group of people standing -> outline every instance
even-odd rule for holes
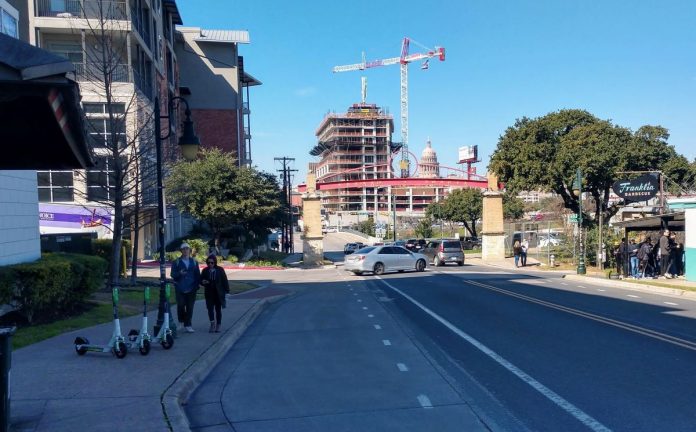
[[[677,241],[675,233],[665,230],[654,244],[652,238],[648,236],[638,245],[633,238],[627,244],[624,239],[616,249],[615,253],[617,268],[617,272],[624,277],[636,278],[673,278],[683,275],[684,269],[684,251],[683,244]]]
[[[229,290],[229,283],[224,269],[218,265],[217,258],[213,253],[206,258],[206,266],[201,273],[198,262],[191,255],[191,248],[189,244],[184,243],[180,246],[181,256],[172,263],[171,270],[171,277],[175,282],[177,306],[177,317],[179,324],[186,332],[193,333],[192,316],[197,293],[200,286],[204,286],[206,306],[210,323],[209,332],[220,332],[221,328],[222,308],[226,307],[225,297]]]
[[[529,247],[529,241],[525,238],[520,239],[516,239],[513,244],[513,252],[515,265],[516,269],[520,267],[520,261],[522,267],[526,266],[527,262],[527,255]]]

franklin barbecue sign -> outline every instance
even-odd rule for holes
[[[647,174],[638,177],[632,180],[619,180],[614,183],[612,187],[613,191],[627,202],[635,202],[646,201],[656,196],[659,190],[659,186],[658,179],[654,176]]]

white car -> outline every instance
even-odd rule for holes
[[[366,272],[372,272],[376,275],[380,275],[388,271],[396,271],[413,270],[421,272],[425,270],[427,266],[427,259],[425,255],[418,253],[411,252],[400,246],[384,246],[369,246],[361,249],[346,257],[344,263],[345,270],[360,275]]]

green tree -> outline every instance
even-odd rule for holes
[[[375,236],[375,226],[374,222],[372,218],[368,218],[367,220],[361,221],[355,224],[353,227],[356,231],[361,232],[370,236]]]
[[[476,222],[482,217],[483,201],[483,194],[481,190],[476,188],[454,189],[446,198],[443,203],[443,218],[449,221],[462,223],[471,236],[477,237]]]
[[[232,156],[217,149],[204,149],[197,160],[190,162],[182,161],[173,165],[166,183],[168,199],[182,210],[205,222],[210,226],[218,247],[221,232],[235,225],[241,225],[254,237],[258,238],[267,232],[269,228],[278,225],[281,212],[281,191],[274,176],[246,167],[239,168]]]
[[[506,191],[503,197],[503,208],[504,218],[508,220],[516,220],[522,218],[525,212],[525,202],[520,199],[514,194],[510,192]]]
[[[606,120],[602,120],[583,110],[560,110],[535,119],[523,118],[516,121],[500,138],[496,149],[491,159],[490,167],[506,185],[506,189],[513,193],[522,190],[541,190],[555,192],[563,200],[564,206],[574,212],[578,211],[578,197],[573,194],[573,183],[577,167],[581,169],[583,176],[583,191],[589,193],[595,203],[595,221],[602,211],[606,221],[618,211],[620,204],[607,205],[612,184],[621,176],[621,171],[634,171],[670,169],[675,182],[681,182],[686,171],[682,169],[684,164],[674,159],[680,157],[667,142],[669,135],[666,129],[659,126],[643,126],[634,133],[626,128],[615,125]]]
[[[429,238],[433,237],[433,229],[432,227],[433,221],[430,217],[426,217],[419,220],[417,226],[416,224],[415,233],[416,237],[425,238]]]

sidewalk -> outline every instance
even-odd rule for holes
[[[207,333],[209,323],[204,301],[198,301],[194,308],[193,326],[197,333],[189,334],[180,332],[171,350],[165,350],[158,344],[154,344],[148,356],[141,356],[137,350],[130,350],[125,359],[119,359],[108,353],[88,353],[81,357],[76,354],[73,343],[76,336],[85,336],[93,343],[106,343],[110,337],[113,325],[108,323],[64,334],[15,351],[12,358],[11,413],[11,430],[17,432],[66,431],[188,431],[188,422],[181,406],[199,383],[260,313],[266,304],[288,295],[289,291],[268,286],[228,298],[223,314],[222,333]],[[141,315],[121,320],[122,333],[127,334],[129,329],[140,329]],[[156,310],[148,314],[150,332],[156,320]]]
[[[539,262],[529,256],[526,267],[515,268],[514,262],[514,258],[510,257],[503,260],[483,263],[480,258],[473,258],[467,263],[481,265],[486,265],[513,271],[521,270],[547,274],[561,274],[566,279],[600,285],[607,287],[624,289],[689,298],[696,300],[696,282],[687,281],[684,279],[644,279],[640,280],[628,279],[608,279],[602,274],[595,274],[577,275],[575,270],[557,270],[545,268],[541,269]]]

